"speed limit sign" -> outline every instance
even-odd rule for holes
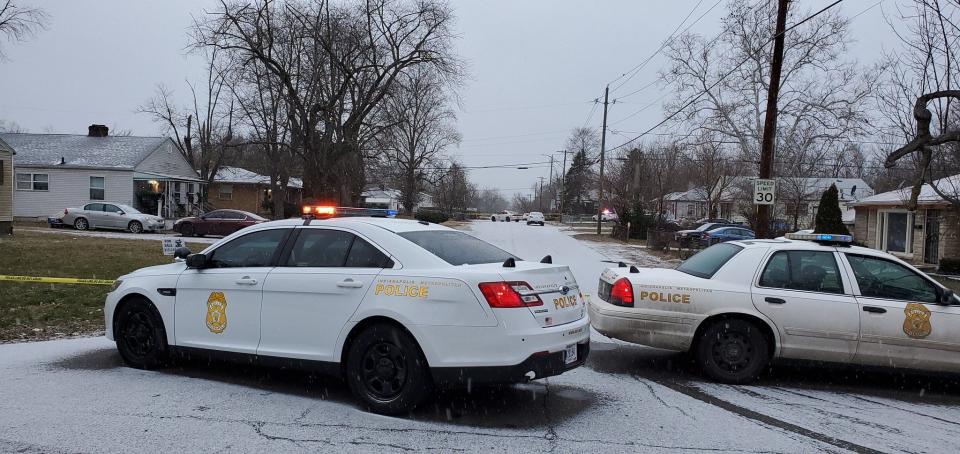
[[[772,179],[756,179],[754,182],[754,187],[753,202],[757,205],[773,205],[775,202],[776,182]]]

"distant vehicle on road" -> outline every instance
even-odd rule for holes
[[[61,215],[48,217],[48,222],[51,226],[62,225],[73,226],[76,230],[103,229],[125,230],[133,233],[141,233],[147,231],[161,231],[164,227],[164,221],[162,217],[145,214],[140,212],[134,208],[124,204],[108,202],[93,202],[78,208],[65,208]]]
[[[173,226],[173,230],[184,236],[193,236],[216,235],[226,236],[247,227],[268,221],[267,219],[253,213],[241,210],[221,209],[211,211],[199,216],[183,218],[176,221]]]
[[[496,222],[509,222],[513,221],[515,222],[519,222],[521,216],[518,214],[509,210],[503,210],[498,213],[491,215],[491,221]]]
[[[700,239],[702,247],[707,247],[714,244],[730,241],[741,240],[755,239],[755,233],[749,229],[741,227],[722,227],[703,232]]]
[[[545,226],[545,218],[543,212],[531,212],[526,216],[526,221],[527,225],[537,224],[541,226]]]

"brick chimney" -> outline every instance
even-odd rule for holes
[[[109,128],[105,125],[93,124],[88,127],[88,137],[107,137]]]

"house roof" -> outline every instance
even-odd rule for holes
[[[672,202],[675,201],[685,201],[706,202],[707,198],[707,194],[705,188],[698,187],[687,190],[688,191],[674,192],[670,193],[664,196],[664,200]]]
[[[0,137],[0,151],[5,151],[9,152],[13,154],[16,154],[15,150],[8,144],[7,143],[3,141],[2,137]]]
[[[169,138],[159,137],[111,136],[103,137],[91,137],[86,135],[54,134],[0,133],[0,138],[17,151],[16,164],[22,166],[100,168],[105,169],[131,170],[165,142]]]
[[[214,182],[233,184],[257,184],[270,185],[270,177],[258,174],[244,168],[228,166],[221,166],[214,178]],[[302,188],[302,180],[298,178],[289,178],[287,187],[292,188]]]
[[[858,207],[863,206],[895,206],[904,205],[911,195],[912,187],[907,187],[878,194],[860,200],[853,205]],[[960,196],[960,174],[933,181],[939,190],[949,195],[956,195]],[[918,197],[918,204],[925,205],[936,205],[948,202],[941,197],[929,183],[923,185],[920,193]]]

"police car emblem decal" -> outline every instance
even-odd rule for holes
[[[919,339],[926,338],[932,331],[932,326],[930,322],[931,314],[930,310],[923,305],[918,303],[908,303],[904,309],[905,317],[903,324],[903,330],[906,335],[912,338]]]
[[[227,325],[227,319],[226,310],[227,302],[223,292],[212,292],[208,298],[207,302],[206,325],[210,332],[218,334],[224,332]]]

